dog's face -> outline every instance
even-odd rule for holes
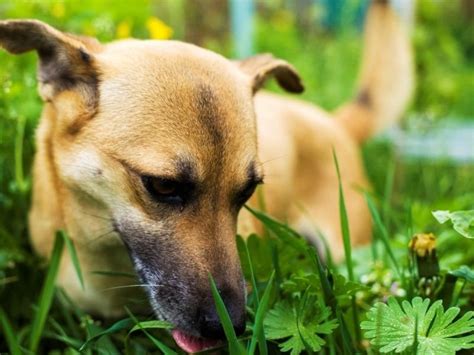
[[[63,34],[42,23],[30,21],[0,21],[0,44],[14,54],[37,49],[41,61],[39,73],[41,95],[47,103],[45,110],[50,122],[55,167],[64,198],[69,206],[68,219],[74,219],[74,209],[101,209],[101,216],[106,216],[127,248],[140,279],[146,286],[153,309],[160,317],[173,323],[180,332],[176,337],[194,336],[208,338],[223,338],[210,289],[209,276],[214,278],[228,309],[237,331],[242,332],[245,326],[245,291],[235,240],[238,212],[264,178],[257,152],[256,126],[253,107],[253,95],[269,74],[275,75],[281,85],[290,91],[302,91],[297,73],[285,62],[264,54],[236,64],[214,53],[184,43],[128,40],[104,46],[90,40]]]

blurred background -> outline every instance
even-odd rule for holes
[[[260,52],[269,52],[292,63],[302,75],[307,90],[301,97],[331,111],[353,95],[362,46],[361,33],[368,0],[154,0],[114,1],[105,0],[43,1],[0,0],[0,18],[34,18],[42,20],[65,31],[93,36],[104,42],[128,37],[162,39],[176,39],[192,42],[230,57],[241,57]],[[400,125],[366,144],[363,151],[367,169],[374,185],[378,202],[383,205],[383,217],[391,235],[396,235],[408,225],[415,231],[437,231],[439,227],[431,215],[433,209],[453,210],[474,209],[474,0],[396,0],[395,4],[409,26],[416,55],[417,89],[410,106]],[[30,171],[34,148],[33,137],[41,109],[41,103],[36,91],[36,58],[33,53],[15,57],[0,51],[0,303],[7,302],[16,315],[29,312],[31,294],[16,291],[19,278],[24,289],[28,285],[37,290],[43,274],[30,272],[37,262],[28,245],[27,217],[30,195]],[[458,253],[451,253],[442,261],[452,265],[464,263],[471,266],[474,261],[474,250],[463,240],[456,238]],[[453,243],[441,235],[439,244]],[[271,82],[268,89],[279,91]]]

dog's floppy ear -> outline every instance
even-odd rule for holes
[[[38,77],[40,85],[40,93],[45,101],[51,101],[55,95],[65,90],[77,89],[87,101],[92,100],[95,96],[98,79],[98,75],[94,61],[93,53],[100,50],[100,44],[94,39],[66,34],[42,22],[35,20],[5,20],[0,22],[0,46],[12,54],[19,54],[34,50],[38,53],[40,60],[38,72]]]
[[[275,77],[279,85],[286,90],[290,92],[297,93],[303,92],[304,88],[299,75],[294,67],[284,60],[273,57],[273,55],[267,53],[253,56],[243,60],[237,61],[238,65],[243,72],[250,76],[251,79],[253,94],[260,89],[268,78],[272,76]]]

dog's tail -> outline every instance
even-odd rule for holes
[[[388,0],[373,0],[367,16],[364,33],[364,45],[362,65],[356,97],[350,102],[344,105],[336,111],[335,116],[357,141],[361,142],[398,120],[405,109],[410,98],[414,87],[413,61],[411,48],[407,32],[396,13],[391,7]]]

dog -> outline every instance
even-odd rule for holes
[[[338,183],[333,158],[333,149],[339,160],[353,245],[362,245],[371,238],[371,219],[360,189],[370,189],[358,149],[361,143],[399,118],[409,100],[413,85],[412,56],[407,35],[387,1],[377,0],[370,7],[365,32],[365,48],[357,95],[333,114],[296,99],[260,91],[266,80],[273,76],[284,90],[295,93],[303,92],[303,85],[295,67],[266,53],[239,61],[231,61],[213,52],[179,41],[123,40],[102,45],[95,39],[64,33],[36,20],[0,20],[0,45],[13,55],[35,50],[39,54],[38,82],[44,108],[36,134],[36,153],[33,170],[33,189],[29,225],[32,243],[38,254],[46,258],[50,255],[56,230],[64,229],[73,240],[84,275],[85,289],[81,289],[70,255],[64,251],[57,282],[77,305],[88,312],[106,317],[119,317],[129,299],[137,295],[137,288],[123,287],[131,283],[128,278],[99,275],[93,271],[136,272],[156,316],[174,324],[173,337],[183,350],[193,352],[208,348],[224,337],[210,289],[209,274],[213,276],[238,335],[245,330],[245,287],[234,235],[260,231],[260,226],[242,206],[246,203],[257,206],[253,192],[265,180],[264,195],[268,213],[288,223],[314,243],[318,243],[314,225],[325,235],[336,259],[343,255],[338,206]]]

